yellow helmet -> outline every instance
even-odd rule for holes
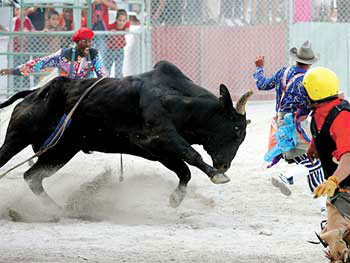
[[[327,68],[323,67],[316,67],[307,71],[303,79],[303,84],[310,99],[315,102],[319,102],[336,97],[337,97],[339,89],[339,83],[337,75],[331,70]]]

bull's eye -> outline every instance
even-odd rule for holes
[[[235,126],[234,129],[235,131],[239,131],[240,129],[240,127],[239,126]]]

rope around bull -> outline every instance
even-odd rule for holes
[[[61,138],[65,130],[68,126],[71,120],[71,118],[74,112],[80,103],[87,94],[100,82],[106,78],[107,77],[104,77],[99,79],[90,86],[82,95],[68,114],[64,114],[61,119],[59,123],[54,131],[44,143],[38,152],[37,152],[32,156],[24,161],[16,165],[2,174],[0,174],[0,179],[2,178],[10,172],[15,169],[26,163],[36,157],[40,156],[48,150],[54,147],[58,142]]]

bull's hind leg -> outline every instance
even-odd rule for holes
[[[183,200],[186,195],[187,187],[187,185],[190,179],[191,179],[191,175],[190,171],[188,167],[183,161],[174,159],[176,160],[165,160],[167,161],[162,160],[161,163],[169,169],[175,172],[179,178],[179,182],[178,186],[175,190],[170,196],[169,201],[171,206],[175,208],[179,206]]]
[[[37,162],[28,170],[24,174],[24,178],[33,193],[40,198],[44,205],[52,207],[57,209],[61,209],[53,199],[48,195],[44,189],[42,184],[44,179],[51,176],[55,173],[67,163],[78,151],[65,152],[63,151],[56,151],[54,149],[48,151],[38,158]]]
[[[25,148],[29,143],[25,141],[23,134],[8,131],[4,142],[0,149],[0,167],[1,167],[7,163],[11,158]]]

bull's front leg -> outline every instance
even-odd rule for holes
[[[201,155],[190,146],[189,146],[183,154],[184,155],[183,160],[187,162],[189,164],[194,166],[198,168],[208,175],[208,176],[213,183],[218,184],[223,184],[229,182],[230,180],[228,176],[211,166],[205,163],[202,158]]]
[[[170,128],[167,125],[166,129],[154,129],[151,136],[150,134],[144,137],[137,137],[137,144],[146,150],[160,156],[175,156],[179,159],[191,165],[196,167],[202,171],[207,174],[211,181],[216,184],[221,184],[229,182],[230,180],[226,175],[215,168],[211,166],[204,162],[200,154],[181,136],[177,132],[175,128]]]

